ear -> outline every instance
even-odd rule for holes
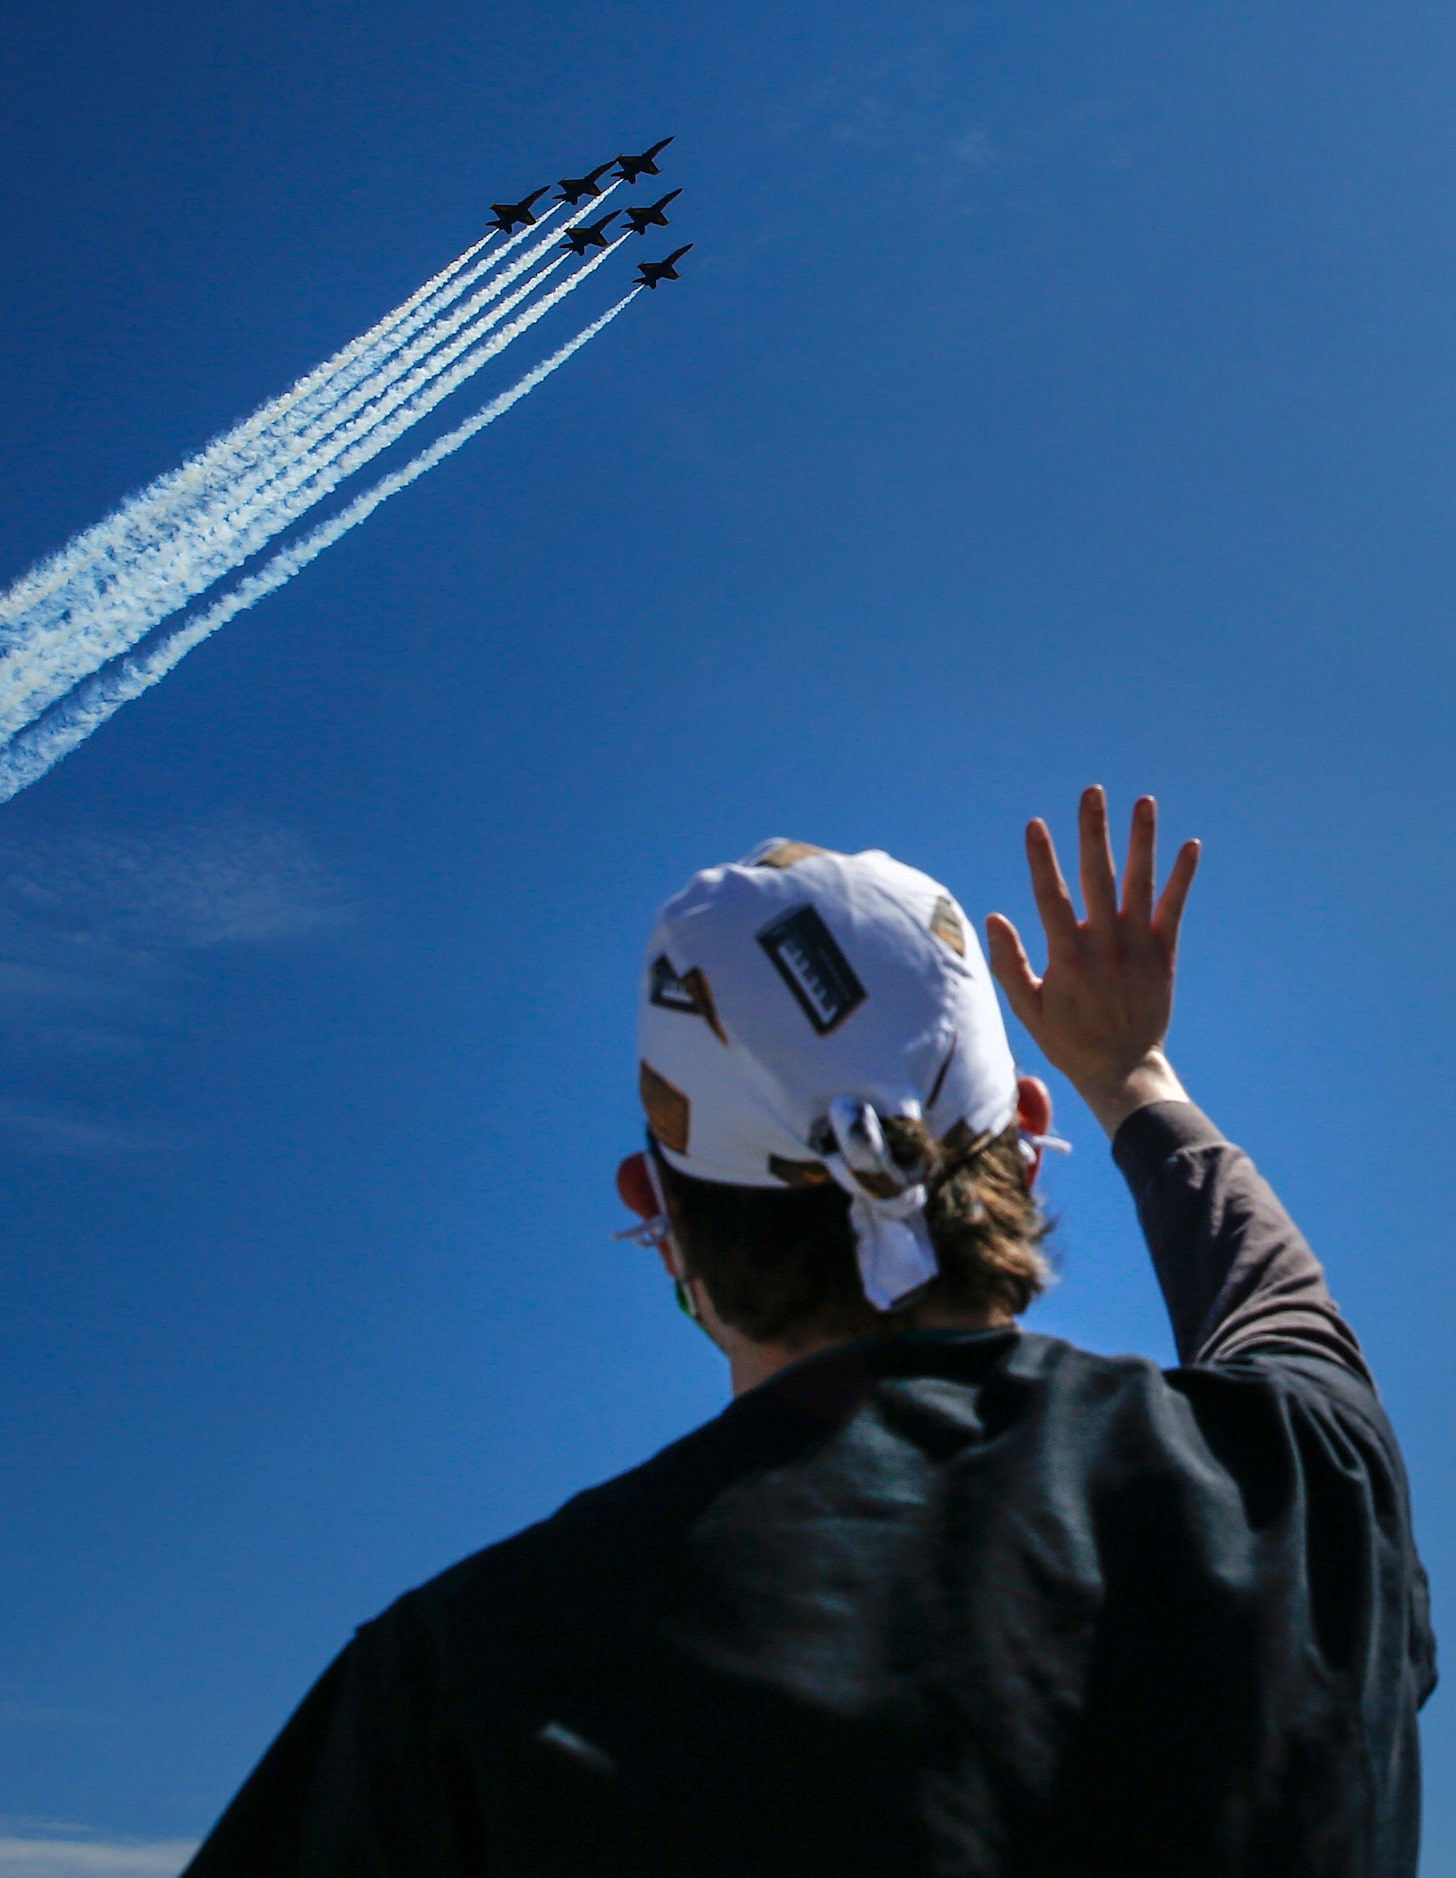
[[[1032,1135],[1049,1133],[1052,1117],[1052,1099],[1047,1085],[1040,1078],[1024,1075],[1018,1078],[1018,1117],[1021,1128]]]
[[[1021,1076],[1018,1080],[1018,1124],[1024,1134],[1035,1136],[1049,1134],[1052,1118],[1052,1099],[1047,1085],[1039,1077]],[[1038,1148],[1035,1160],[1027,1168],[1027,1182],[1030,1187],[1039,1175],[1043,1152]]]
[[[620,1164],[616,1178],[617,1192],[624,1205],[644,1220],[654,1218],[659,1210],[644,1152],[639,1151],[625,1158]]]

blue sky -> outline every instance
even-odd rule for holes
[[[480,233],[488,202],[666,135],[685,267],[498,425],[203,649],[0,815],[0,1155],[3,1177],[0,1865],[60,1877],[123,1843],[160,1875],[209,1823],[350,1628],[412,1584],[713,1414],[725,1376],[641,1254],[612,1244],[615,1161],[636,1144],[632,987],[652,908],[692,870],[778,832],[845,849],[881,845],[945,878],[969,907],[1030,921],[1019,830],[1045,812],[1066,841],[1079,787],[1160,794],[1169,835],[1203,837],[1172,1054],[1197,1095],[1281,1186],[1367,1345],[1407,1451],[1439,1622],[1456,1596],[1451,1134],[1453,504],[1456,500],[1456,19],[1436,4],[833,5],[561,4],[50,4],[6,17],[0,119],[0,581],[359,332]],[[1171,1351],[1130,1210],[1092,1121],[1058,1089],[1074,1159],[1051,1170],[1063,1279],[1032,1324],[1107,1350]],[[1427,1873],[1456,1864],[1456,1721],[1445,1692],[1427,1710]],[[619,264],[502,361],[491,390],[611,301]]]

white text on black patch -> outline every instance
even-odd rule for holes
[[[759,933],[758,939],[819,1035],[834,1029],[867,995],[845,955],[813,905],[805,905],[785,915]]]

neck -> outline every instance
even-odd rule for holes
[[[728,1359],[733,1397],[739,1397],[791,1365],[844,1344],[851,1339],[828,1337],[812,1340],[791,1347],[753,1342],[719,1321],[711,1326],[711,1334]],[[910,1330],[980,1331],[1008,1327],[1016,1321],[1007,1312],[960,1313],[928,1311],[908,1314],[902,1327]]]

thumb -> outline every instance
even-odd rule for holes
[[[1005,994],[1014,1014],[1028,1029],[1032,1029],[1040,1013],[1042,982],[1033,971],[1018,932],[1014,925],[1001,914],[991,914],[986,923],[990,968]]]

